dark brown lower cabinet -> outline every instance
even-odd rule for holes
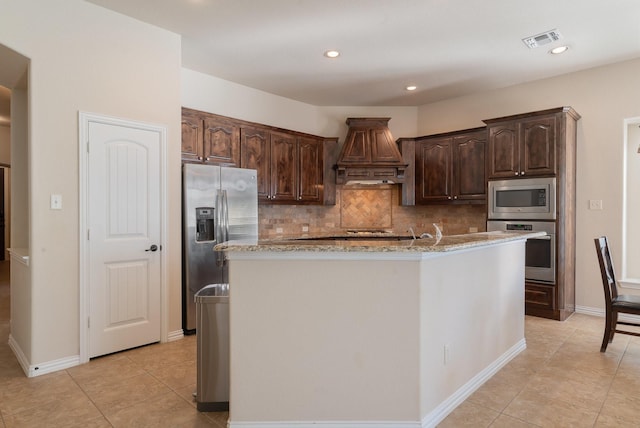
[[[525,285],[525,304],[530,312],[543,312],[552,310],[555,306],[555,286],[532,283],[527,282]],[[531,315],[536,315],[536,313],[528,313]]]

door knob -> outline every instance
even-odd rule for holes
[[[151,248],[144,250],[148,252],[149,251],[154,252],[158,250],[158,246],[154,244],[150,246],[150,247]]]

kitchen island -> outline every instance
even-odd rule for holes
[[[433,427],[495,373],[526,347],[524,336],[524,275],[526,238],[541,234],[485,233],[412,240],[383,239],[266,241],[253,243],[230,242],[222,245],[226,251],[230,273],[230,427],[309,427],[318,424],[328,427]]]

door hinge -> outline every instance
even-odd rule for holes
[[[90,328],[90,317],[88,317],[87,320],[87,328]]]
[[[90,229],[87,229],[87,240],[90,240]]]

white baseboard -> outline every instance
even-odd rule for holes
[[[34,377],[53,372],[73,367],[80,364],[80,355],[72,356],[50,361],[35,365],[30,364],[24,353],[17,342],[12,335],[9,335],[8,345],[12,350],[20,365],[27,377]],[[177,330],[169,333],[167,341],[169,342],[179,340],[184,338],[183,330]]]
[[[420,422],[389,421],[379,422],[345,421],[327,421],[309,422],[287,421],[268,422],[228,422],[228,428],[256,428],[260,427],[269,428],[352,428],[421,428]]]
[[[178,330],[171,332],[168,333],[167,342],[170,342],[182,339],[183,337],[184,339],[184,333],[182,329],[181,329],[179,330]]]
[[[577,313],[594,316],[603,317],[605,316],[605,312],[604,309],[596,308],[589,307],[576,305],[575,308],[575,312]]]
[[[10,333],[8,343],[9,347],[11,348],[19,363],[26,375],[28,375],[29,371],[29,365],[28,361],[20,347],[11,334]]]
[[[581,306],[576,306],[574,312],[588,315],[601,317],[605,317],[605,309],[596,308]],[[619,320],[622,321],[638,323],[640,324],[640,316],[629,314],[619,314]]]
[[[474,392],[493,376],[502,368],[520,353],[526,349],[526,340],[523,339],[514,345],[486,368],[476,375],[432,411],[423,419],[421,427],[426,428],[436,427],[438,423],[445,419],[452,411],[469,397]]]
[[[17,342],[10,334],[8,343],[27,377],[34,377],[57,371],[76,366],[80,364],[80,359],[79,355],[59,359],[35,365],[30,364]]]
[[[316,428],[320,427],[325,428],[428,428],[435,427],[459,405],[510,361],[526,348],[526,340],[522,339],[487,367],[479,373],[433,410],[421,421],[303,421],[293,421],[261,422],[257,421],[245,422],[239,422],[229,421],[228,428]]]

